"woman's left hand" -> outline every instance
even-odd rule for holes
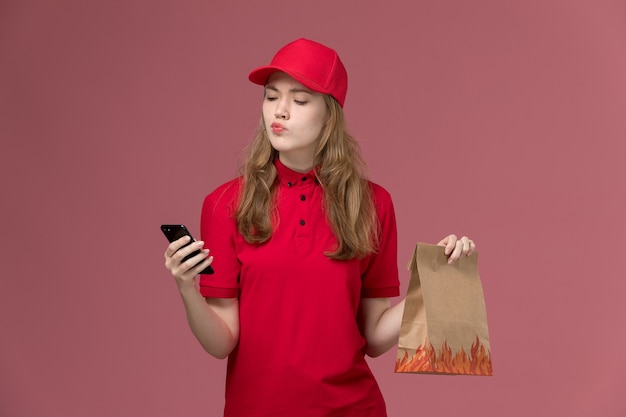
[[[468,237],[464,236],[459,239],[456,235],[450,234],[440,241],[437,245],[445,247],[444,253],[448,256],[448,262],[449,264],[459,259],[464,256],[469,256],[475,251],[476,247],[475,243],[471,240]]]

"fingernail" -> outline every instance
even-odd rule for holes
[[[203,241],[197,241],[196,244],[198,247],[202,247],[204,243]]]

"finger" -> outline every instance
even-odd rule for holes
[[[165,257],[170,257],[175,253],[182,247],[187,244],[190,240],[191,238],[188,236],[184,236],[180,238],[169,244],[165,253]]]
[[[202,256],[202,249],[204,242],[202,241],[196,241],[176,251],[173,255],[165,257],[165,266],[176,276],[187,273],[187,271],[207,256]],[[191,254],[196,251],[201,251],[188,260],[184,259]],[[205,253],[209,253],[207,249]]]
[[[445,239],[447,239],[446,246],[444,252],[447,255],[451,255],[451,254],[456,247],[457,243],[457,236],[453,234],[451,234]]]
[[[206,256],[207,256],[204,260],[199,263],[189,270],[189,272],[193,272],[194,276],[199,274],[202,271],[212,264],[213,260],[213,256],[208,256],[209,251],[207,249],[205,255]]]
[[[200,268],[200,265],[203,265],[207,258],[209,253],[209,249],[203,249],[196,255],[182,262],[172,266],[171,271],[174,276],[179,279],[184,280],[188,280],[194,277],[211,263],[204,265],[204,268]]]
[[[469,248],[468,256],[472,254],[476,249],[476,244],[471,240],[469,240],[470,250]]]
[[[470,246],[470,241],[468,237],[464,236],[460,239],[460,240],[462,244],[462,255],[466,256],[469,254]]]
[[[207,249],[203,249],[197,254],[196,254],[183,262],[180,263],[181,268],[186,271],[190,271],[191,270],[199,263],[203,262],[208,256],[209,250]]]
[[[453,249],[450,255],[449,254],[448,263],[452,263],[457,260],[462,256],[463,250],[463,244],[461,240],[457,240]]]
[[[204,243],[203,241],[195,241],[190,244],[181,248],[173,254],[171,258],[177,261],[182,263],[184,258],[196,251],[203,249]]]

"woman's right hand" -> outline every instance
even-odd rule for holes
[[[189,242],[190,236],[185,236],[169,244],[164,254],[165,260],[165,266],[172,274],[176,278],[176,282],[179,288],[195,285],[194,277],[198,274],[212,263],[214,257],[208,256],[209,250],[203,248],[204,241],[196,241],[187,246],[184,246]],[[182,263],[184,257],[199,249],[201,252]]]

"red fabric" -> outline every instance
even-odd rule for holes
[[[394,210],[390,196],[382,187],[371,183],[382,230],[379,253],[361,260],[337,261],[328,259],[323,253],[333,247],[335,239],[322,210],[322,190],[312,173],[302,174],[290,170],[277,161],[280,183],[278,194],[279,221],[270,241],[262,245],[249,245],[237,232],[233,217],[240,185],[240,179],[224,184],[206,197],[202,211],[201,236],[214,258],[215,275],[201,275],[200,290],[205,297],[240,297],[240,343],[228,358],[225,417],[335,416],[386,417],[384,400],[364,358],[365,339],[361,335],[357,320],[360,297],[390,297],[399,295],[397,260],[397,236]]]

